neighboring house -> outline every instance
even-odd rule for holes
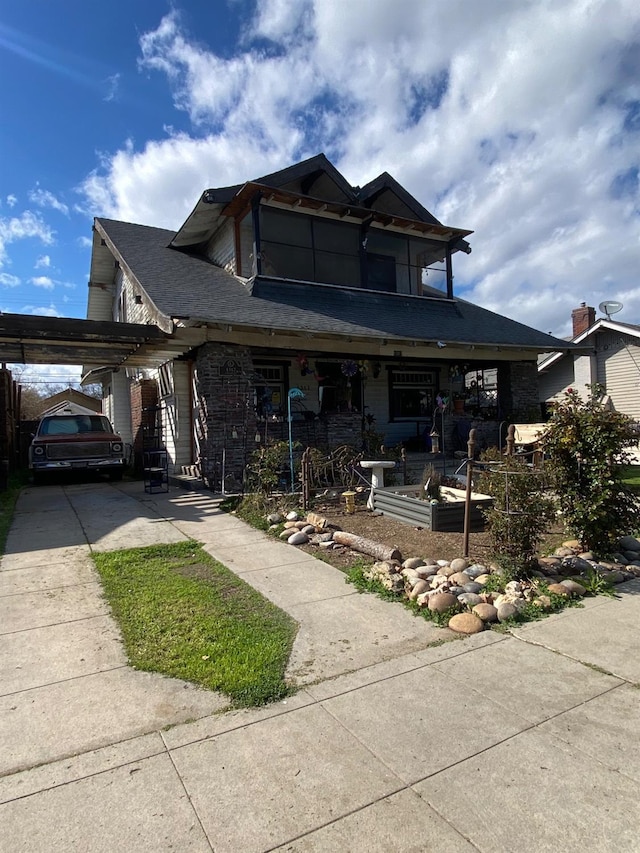
[[[609,403],[615,410],[626,414],[640,422],[640,326],[618,322],[608,316],[596,319],[595,309],[583,303],[572,312],[573,330],[573,342],[587,348],[580,352],[563,351],[550,354],[540,360],[538,369],[541,401],[547,404],[560,399],[569,387],[574,388],[584,396],[588,385],[599,383],[604,387]]]
[[[41,410],[38,417],[50,414],[55,410],[62,409],[69,404],[71,413],[101,413],[102,409],[102,400],[83,393],[71,388],[69,388],[41,400]]]
[[[104,410],[119,433],[139,451],[158,442],[166,446],[174,469],[193,464],[214,488],[228,476],[241,477],[246,460],[259,441],[287,437],[289,409],[294,437],[304,445],[329,447],[344,443],[361,446],[363,430],[375,429],[389,446],[403,442],[421,448],[434,417],[442,430],[438,404],[451,399],[443,428],[452,436],[458,419],[479,416],[497,444],[499,422],[510,417],[520,422],[540,420],[536,362],[539,353],[572,350],[574,346],[462,300],[454,292],[453,260],[458,252],[469,253],[468,230],[443,225],[386,172],[362,188],[351,186],[323,154],[242,185],[206,190],[178,232],[103,219],[95,220],[87,318],[157,325],[169,336],[166,343],[157,345],[146,369],[90,370],[83,380],[103,384]],[[467,398],[467,411],[453,415],[453,398]]]

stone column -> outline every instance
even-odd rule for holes
[[[247,458],[254,449],[257,424],[255,413],[252,382],[253,364],[249,348],[237,345],[213,343],[203,345],[198,349],[195,365],[195,401],[198,411],[198,419],[202,433],[200,467],[203,478],[213,490],[221,490],[224,476],[226,488],[231,489],[241,484]]]

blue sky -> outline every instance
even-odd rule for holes
[[[180,0],[113,0],[105,5],[76,0],[25,0],[0,8],[0,248],[0,311],[74,317],[85,317],[92,216],[99,215],[177,229],[204,188],[244,181],[324,150],[351,183],[362,184],[388,170],[433,213],[448,224],[473,229],[472,254],[457,261],[455,287],[464,297],[545,331],[567,336],[571,310],[583,301],[595,306],[606,298],[624,303],[619,320],[640,324],[640,11],[632,0],[403,0]],[[46,376],[68,374],[47,368]]]

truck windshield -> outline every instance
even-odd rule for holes
[[[75,435],[85,433],[90,433],[103,432],[112,433],[112,428],[107,418],[102,416],[90,416],[78,415],[73,416],[44,418],[40,426],[39,435]]]

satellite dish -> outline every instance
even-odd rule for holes
[[[611,300],[607,300],[599,303],[599,310],[604,313],[607,317],[609,319],[611,315],[617,313],[622,310],[623,306],[621,302]]]

